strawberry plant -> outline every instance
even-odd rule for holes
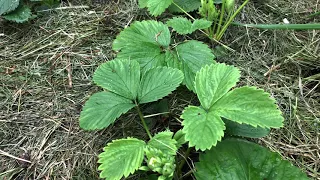
[[[127,177],[137,171],[149,171],[158,174],[158,180],[173,179],[179,179],[183,178],[182,169],[185,160],[176,155],[178,150],[187,144],[189,151],[193,146],[197,150],[205,151],[200,157],[200,161],[196,165],[196,170],[189,170],[199,179],[211,179],[215,177],[222,179],[232,179],[240,171],[239,177],[252,177],[257,172],[262,179],[273,177],[306,179],[305,175],[285,161],[280,160],[279,155],[270,152],[264,148],[249,142],[237,139],[223,140],[225,129],[234,128],[229,134],[251,136],[253,133],[243,133],[243,130],[258,127],[263,129],[278,128],[283,127],[283,119],[276,105],[275,100],[270,98],[268,93],[253,87],[242,87],[231,90],[236,84],[240,77],[240,71],[235,67],[217,63],[210,63],[200,68],[196,74],[192,84],[192,88],[198,96],[201,106],[187,106],[181,116],[183,128],[174,133],[168,130],[153,135],[148,128],[139,104],[154,102],[166,96],[177,88],[183,81],[184,75],[182,70],[167,66],[171,63],[164,63],[149,65],[150,57],[144,52],[145,57],[140,56],[142,51],[133,51],[129,53],[128,47],[134,47],[134,43],[128,39],[126,48],[120,45],[128,33],[133,37],[138,37],[137,33],[141,33],[137,39],[141,46],[157,47],[153,58],[164,55],[162,61],[166,62],[170,61],[159,46],[164,45],[164,52],[168,46],[167,38],[160,36],[156,37],[159,33],[151,28],[147,28],[143,31],[128,29],[140,25],[144,25],[145,21],[128,28],[125,33],[120,33],[114,43],[114,47],[121,47],[118,58],[100,65],[94,74],[93,81],[105,90],[92,95],[84,106],[80,116],[80,127],[86,130],[103,129],[113,123],[122,114],[135,107],[137,112],[148,137],[148,141],[142,140],[132,137],[114,140],[106,145],[98,160],[101,178],[119,180],[123,177]],[[216,171],[211,170],[211,165],[221,168]],[[195,49],[189,48],[189,53],[193,53]],[[234,163],[236,158],[241,158],[239,162]],[[233,122],[239,125],[227,123],[227,121]],[[245,124],[245,128],[240,128],[241,124]],[[226,169],[231,164],[233,165],[231,169]],[[248,168],[241,170],[241,165]],[[260,136],[266,135],[265,130]],[[154,26],[159,25],[152,21]],[[249,155],[256,153],[253,157]],[[264,155],[256,158],[260,154]]]

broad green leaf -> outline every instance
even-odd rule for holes
[[[0,15],[10,12],[14,10],[18,7],[19,3],[20,0],[0,0]]]
[[[100,173],[100,178],[104,178],[107,180],[121,180],[122,176],[127,177],[135,172],[141,165],[143,161],[144,155],[144,148],[146,147],[146,143],[144,141],[134,138],[123,139],[115,140],[110,143],[104,148],[104,152],[99,155],[99,159],[98,163],[102,164],[97,169],[103,172]]]
[[[171,42],[169,30],[167,26],[160,22],[150,20],[150,21],[135,22],[129,27],[125,29],[118,35],[116,39],[113,43],[113,50],[120,51],[117,56],[118,58],[134,60],[138,61],[144,72],[145,71],[154,67],[159,66],[164,64],[165,55],[162,51],[162,48],[167,48]]]
[[[139,8],[143,8],[147,7],[148,0],[138,0],[140,2],[138,2],[139,4]]]
[[[203,151],[212,147],[216,145],[218,141],[220,141],[224,134],[225,127],[224,123],[219,116],[215,115],[214,112],[206,112],[203,108],[192,106],[188,106],[183,112],[181,116],[183,120],[182,124],[183,126],[183,133],[185,133],[185,140],[189,141],[189,147],[195,146],[196,150],[200,149]]]
[[[224,123],[225,123],[226,129],[225,133],[229,135],[236,136],[246,137],[253,138],[260,138],[266,136],[270,133],[270,129],[258,127],[254,127],[250,125],[246,124],[240,124],[236,122],[225,119],[223,119]]]
[[[192,25],[192,22],[186,18],[182,17],[175,17],[173,18],[169,20],[168,20],[166,24],[170,27],[171,27],[180,34],[189,34],[193,32],[191,29]]]
[[[200,162],[196,163],[196,173],[195,173],[197,180],[233,180],[254,179],[265,180],[263,179],[274,180],[306,180],[308,179],[305,173],[285,160],[282,160],[280,155],[278,153],[272,152],[261,146],[244,140],[236,139],[228,139],[221,142],[210,150],[200,155]]]
[[[197,9],[201,6],[201,4],[200,0],[173,0],[177,5],[187,12],[193,11]],[[173,4],[171,5],[170,5],[168,9],[170,10],[168,11],[175,12],[182,12],[182,10],[177,7],[177,6]]]
[[[140,78],[140,67],[137,61],[124,60],[114,59],[116,60],[109,61],[99,66],[95,72],[93,77],[93,81],[98,85],[108,90],[126,98],[133,100],[135,100],[138,93]]]
[[[231,88],[235,86],[240,77],[240,71],[236,68],[234,66],[230,66],[223,64],[218,63],[216,64],[212,64],[201,69],[197,74],[195,80],[195,87],[198,98],[200,101],[203,108],[207,110],[218,100],[228,92]]]
[[[177,150],[177,145],[176,147],[177,142],[176,140],[171,137],[173,137],[173,133],[169,131],[165,131],[157,134],[148,142],[147,146],[149,146],[153,148],[155,148],[162,151],[165,154],[171,155],[175,155]]]
[[[211,26],[212,22],[202,19],[196,19],[192,24],[191,21],[186,18],[182,17],[175,17],[167,21],[167,25],[177,31],[177,33],[182,34],[189,34],[199,29],[205,29]]]
[[[269,97],[269,94],[260,89],[256,89],[256,87],[241,87],[233,90],[228,93],[213,105],[210,110],[211,111],[225,118],[239,123],[243,123],[251,125],[255,127],[259,126],[263,128],[278,128],[283,126],[283,118],[281,115],[281,111],[276,107],[275,100]]]
[[[141,81],[139,94],[138,99],[140,104],[155,101],[162,98],[166,96],[176,89],[180,84],[183,80],[183,74],[180,70],[171,68],[169,67],[159,67],[151,69],[150,70],[146,72]]]
[[[176,145],[178,149],[184,144],[188,141],[185,140],[185,135],[182,130],[181,128],[180,130],[175,133],[173,139],[175,139],[177,143]]]
[[[123,97],[118,95],[111,92],[100,92],[91,96],[87,102],[86,102],[84,107],[80,115],[80,127],[86,130],[102,129],[109,126],[112,123],[122,114],[125,113],[135,106],[132,101]]]
[[[157,16],[161,14],[172,4],[173,0],[148,0],[147,6],[150,13],[151,14],[155,16]]]
[[[182,68],[183,66],[184,79],[184,83],[187,87],[187,88],[195,93],[196,93],[195,89],[194,84],[196,73],[192,72],[192,71],[185,62],[184,64],[183,62]]]
[[[204,19],[196,19],[193,23],[191,29],[193,31],[200,29],[204,29],[209,28],[212,24],[213,23],[209,21]]]
[[[176,50],[179,58],[188,65],[189,68],[195,73],[200,70],[200,69],[206,65],[208,65],[214,63],[214,56],[212,53],[210,48],[205,44],[199,41],[192,40],[181,44],[176,47]]]
[[[18,23],[22,23],[28,21],[32,16],[30,8],[24,5],[21,5],[13,11],[10,12],[4,15],[2,15],[3,18],[9,21],[13,21]]]
[[[181,71],[182,67],[182,63],[177,56],[177,55],[176,51],[172,51],[168,50],[165,53],[165,61],[167,66],[170,67],[178,69],[180,69]]]

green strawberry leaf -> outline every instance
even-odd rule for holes
[[[167,21],[167,25],[177,31],[177,33],[182,34],[190,34],[195,31],[199,29],[205,29],[211,26],[212,22],[208,21],[204,19],[196,19],[192,24],[191,21],[186,18],[182,17],[175,17]]]
[[[140,88],[139,92],[138,101],[140,104],[155,101],[162,98],[166,96],[176,89],[180,84],[183,80],[183,74],[180,70],[171,68],[169,67],[159,67],[151,69],[145,73],[141,80]]]
[[[196,173],[195,173],[197,180],[236,180],[249,179],[287,180],[291,179],[302,180],[306,180],[308,179],[305,173],[285,160],[282,160],[280,155],[278,153],[272,152],[261,146],[245,140],[235,139],[228,139],[221,142],[210,150],[200,154],[200,162],[196,163]]]
[[[23,5],[21,5],[13,11],[10,12],[4,15],[2,15],[3,18],[9,21],[13,21],[18,23],[22,23],[27,21],[31,18],[33,17],[31,13],[31,9],[27,6]]]
[[[171,42],[169,30],[167,26],[160,22],[150,20],[150,21],[135,22],[129,27],[125,29],[118,35],[116,39],[113,43],[113,50],[119,51],[117,56],[118,58],[134,60],[138,61],[144,72],[154,67],[164,65],[165,53],[162,52],[162,48],[167,48]]]
[[[109,61],[99,66],[95,72],[93,77],[93,81],[98,85],[105,89],[106,89],[119,95],[132,100],[135,100],[138,93],[140,78],[140,67],[137,61],[124,60],[114,59],[116,60]]]
[[[86,130],[102,129],[109,126],[112,123],[122,114],[125,113],[135,106],[132,101],[123,97],[118,95],[111,92],[100,92],[91,96],[87,102],[86,102],[84,107],[80,115],[80,127]]]
[[[200,101],[203,108],[207,110],[218,100],[223,96],[234,86],[235,86],[240,77],[240,72],[237,68],[223,64],[218,63],[202,68],[197,74],[195,80],[195,87],[198,98]]]
[[[229,135],[236,136],[246,137],[253,138],[261,138],[266,136],[270,133],[270,129],[258,127],[254,127],[250,125],[246,124],[240,124],[236,122],[228,120],[223,118],[224,124],[225,122],[226,129],[225,133]]]
[[[218,141],[220,141],[224,134],[225,127],[224,123],[219,116],[216,115],[212,112],[206,112],[203,108],[192,106],[186,107],[181,116],[183,120],[182,124],[183,128],[182,130],[185,135],[185,140],[189,141],[189,147],[195,146],[196,150],[200,149],[203,151],[212,147],[216,145]]]
[[[149,11],[151,15],[157,16],[161,14],[172,4],[173,0],[148,0],[147,5]]]
[[[173,139],[175,139],[177,143],[177,145],[176,145],[178,149],[184,144],[188,141],[185,140],[185,135],[182,130],[181,128],[180,130],[175,133]]]
[[[205,29],[209,28],[212,24],[213,23],[209,21],[204,19],[196,19],[193,23],[191,29],[193,31],[195,31],[199,29]]]
[[[197,9],[201,6],[201,4],[200,0],[173,0],[174,3],[175,3],[184,10],[184,11],[189,12],[193,11]],[[169,11],[174,12],[182,12],[182,10],[175,5],[176,4],[171,4],[168,9]]]
[[[21,0],[0,0],[0,15],[2,15],[10,12],[14,10],[19,6],[19,1]]]
[[[173,133],[169,131],[165,131],[157,134],[148,142],[147,146],[150,146],[151,148],[155,148],[162,151],[164,154],[171,155],[175,155],[177,150],[177,145],[176,147],[177,142],[176,140],[171,137],[173,137]]]
[[[269,94],[260,89],[256,89],[256,87],[241,87],[233,90],[228,93],[220,99],[211,107],[210,111],[214,112],[220,116],[225,118],[239,123],[243,123],[251,125],[255,127],[259,126],[263,128],[279,128],[283,126],[283,118],[281,115],[281,111],[276,107],[275,100],[270,98]]]
[[[146,147],[146,143],[144,141],[134,138],[123,139],[115,140],[110,143],[105,147],[103,152],[99,155],[99,159],[98,163],[102,164],[97,169],[102,171],[100,174],[100,178],[104,178],[107,180],[121,180],[122,176],[127,177],[135,172],[141,165],[143,161],[144,155],[144,148]]]

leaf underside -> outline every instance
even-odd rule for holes
[[[260,89],[256,89],[256,87],[240,87],[242,88],[237,88],[230,92],[220,99],[212,106],[210,110],[225,118],[239,123],[243,123],[251,125],[255,127],[259,126],[263,128],[279,128],[283,126],[283,118],[281,115],[281,111],[276,107],[275,100],[270,98],[269,94]]]
[[[307,176],[298,168],[292,165],[287,160],[282,160],[280,155],[261,146],[245,140],[235,139],[228,139],[221,142],[210,150],[200,155],[200,162],[196,163],[196,171],[195,175],[198,180],[231,180],[254,179],[282,180],[286,179],[307,180]]]
[[[102,129],[109,126],[112,123],[122,114],[125,113],[135,106],[132,101],[123,97],[118,95],[111,92],[100,92],[91,96],[87,102],[86,102],[84,107],[80,115],[80,127],[86,130]]]
[[[133,138],[129,138],[125,139],[115,140],[110,143],[104,148],[104,152],[99,155],[99,159],[98,163],[102,164],[97,169],[102,171],[100,174],[100,178],[104,178],[107,180],[121,180],[122,176],[127,177],[135,172],[141,166],[144,156],[144,148],[146,147],[146,143],[141,140]]]
[[[185,138],[189,143],[189,147],[195,146],[196,150],[200,149],[203,151],[212,147],[216,145],[218,141],[220,141],[224,134],[225,126],[223,122],[220,117],[211,112],[207,113],[203,108],[192,106],[188,106],[190,107],[185,108],[181,117],[183,120],[182,124],[183,126],[183,133],[185,133]]]
[[[98,67],[94,74],[93,79],[95,83],[103,88],[113,92],[128,99],[135,100],[138,93],[140,78],[140,67],[138,61],[122,60],[117,59],[110,61],[103,64]]]
[[[140,88],[139,92],[138,101],[140,104],[155,101],[162,98],[166,96],[176,89],[180,84],[183,80],[183,74],[180,70],[171,68],[169,67],[158,67],[150,70],[145,73],[141,80]]]
[[[176,140],[171,137],[173,137],[173,133],[169,131],[165,131],[157,134],[148,142],[147,146],[151,146],[149,147],[155,148],[162,151],[164,154],[171,155],[175,155],[177,150],[177,145],[176,147],[177,142]]]

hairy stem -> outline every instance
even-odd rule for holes
[[[228,27],[232,22],[237,15],[239,12],[240,14],[240,12],[249,1],[250,0],[245,0],[245,2],[243,2],[243,3],[236,11],[231,17],[232,18],[228,19],[227,23],[224,25],[222,29],[219,33],[217,37],[217,38],[219,41],[222,37],[224,33]]]
[[[146,130],[146,132],[148,135],[151,140],[152,138],[152,136],[144,119],[144,117],[140,109],[138,104],[136,103],[138,102],[135,102],[137,111],[139,115],[141,121],[145,130]]]

